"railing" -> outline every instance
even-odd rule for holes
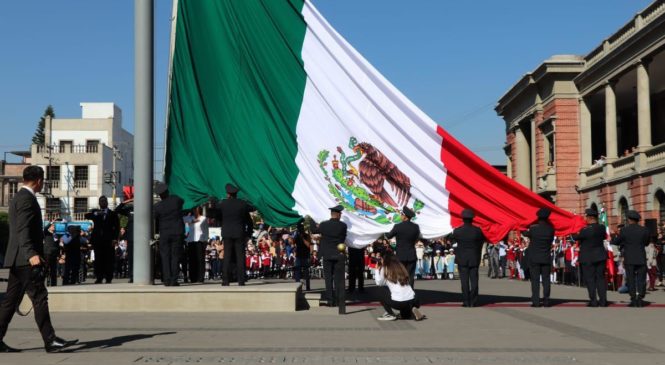
[[[599,183],[602,181],[604,172],[604,166],[600,165],[602,166],[595,166],[591,168],[585,172],[587,182],[586,185],[594,185]]]
[[[85,220],[85,214],[88,212],[74,212],[73,217],[74,220],[76,221],[80,221]]]
[[[632,156],[623,157],[611,163],[614,171],[613,177],[621,177],[632,174],[633,171],[635,171],[635,155],[630,155]]]
[[[50,145],[52,154],[69,154],[67,153],[76,154],[97,154],[100,150],[100,144],[73,145],[66,144],[58,145]],[[36,145],[36,152],[40,154],[49,152],[49,146],[45,145]]]
[[[641,12],[636,15],[631,22],[628,23],[585,57],[586,65],[589,66],[595,63],[634,35],[640,29],[652,22],[665,13],[665,0],[658,0]]]
[[[59,189],[60,183],[60,181],[58,180],[47,180],[45,183],[46,186],[51,188],[52,189]]]
[[[88,180],[75,180],[74,183],[74,188],[77,189],[84,189],[88,187]]]
[[[547,173],[539,177],[538,182],[538,192],[556,192],[556,175],[555,170],[551,169]]]
[[[665,142],[652,148],[645,153],[647,162],[647,169],[651,169],[657,167],[665,165]]]

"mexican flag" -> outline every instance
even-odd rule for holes
[[[268,225],[291,226],[307,215],[321,222],[329,217],[329,207],[341,204],[346,208],[342,218],[349,226],[348,244],[359,247],[369,244],[399,221],[402,207],[412,207],[425,238],[442,237],[461,223],[460,214],[465,207],[475,210],[476,220],[490,240],[499,241],[512,229],[524,229],[535,220],[535,212],[544,205],[554,210],[551,219],[560,234],[572,233],[584,224],[571,213],[563,211],[504,176],[475,155],[446,132],[389,82],[330,25],[309,0],[178,0],[176,4],[170,74],[165,177],[172,193],[182,196],[188,208],[204,202],[211,196],[224,197],[224,185],[231,182],[241,188],[240,197],[249,200],[261,213]]]

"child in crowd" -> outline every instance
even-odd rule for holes
[[[451,248],[446,256],[445,262],[447,275],[448,275],[448,279],[454,279],[455,267],[455,257],[454,250],[452,249]]]
[[[435,254],[434,261],[434,265],[436,276],[437,279],[441,280],[443,277],[444,270],[445,264],[445,258],[441,256],[441,251],[436,249]]]

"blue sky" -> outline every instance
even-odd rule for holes
[[[553,54],[586,54],[652,2],[647,0],[560,0],[556,1],[510,0],[453,1],[447,0],[312,0],[333,26],[391,81],[429,115],[487,161],[494,164],[506,163],[502,148],[505,140],[504,123],[494,112],[496,101],[524,74]],[[62,1],[40,0],[3,1],[0,11],[0,152],[27,149],[39,118],[48,104],[53,104],[57,117],[80,117],[80,101],[108,101],[117,103],[123,110],[125,128],[133,132],[133,0],[72,0]],[[171,8],[172,0],[155,0],[156,124],[156,145],[161,149],[163,145]],[[163,150],[155,152],[160,159]]]

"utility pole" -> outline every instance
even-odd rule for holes
[[[111,175],[112,179],[112,196],[113,208],[117,207],[117,187],[120,174],[116,168],[116,160],[123,160],[118,148],[115,144],[112,148],[113,154],[113,159]]]

